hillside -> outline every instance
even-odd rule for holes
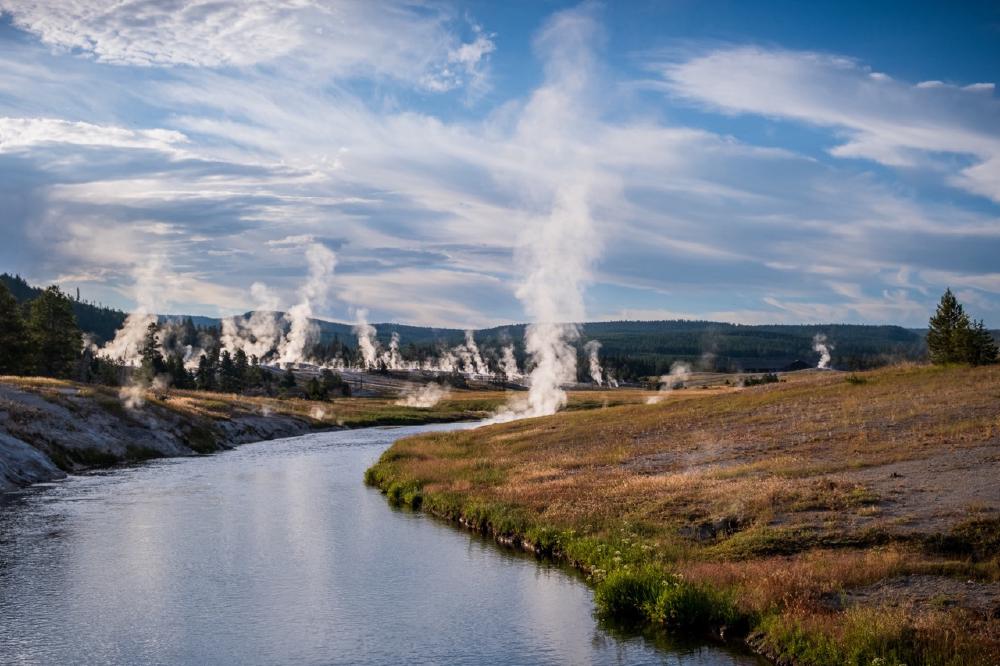
[[[602,343],[601,355],[604,363],[618,379],[638,379],[667,373],[675,362],[686,362],[696,369],[724,372],[763,372],[815,365],[820,355],[813,350],[813,336],[824,334],[832,345],[832,367],[849,370],[867,369],[905,360],[922,360],[926,354],[925,331],[892,326],[828,324],[820,325],[746,325],[704,321],[680,321],[634,321],[588,322],[581,326],[580,347],[591,338]],[[398,334],[404,356],[415,358],[419,347],[427,354],[439,346],[454,346],[464,341],[464,331],[457,329],[425,327],[393,323],[376,323],[379,341],[386,346],[394,333]],[[76,299],[72,305],[81,329],[102,341],[110,340],[126,316],[124,312]],[[524,364],[523,323],[476,330],[476,340],[484,350],[514,344],[519,363]],[[313,319],[320,332],[320,344],[329,345],[336,341],[350,348],[357,347],[352,324]],[[0,278],[22,304],[33,299],[42,290],[28,284],[21,278],[3,274]],[[195,315],[192,319],[197,327],[219,327],[222,319]],[[161,315],[161,320],[186,318],[188,314]],[[584,363],[580,363],[580,380],[584,379]]]
[[[126,317],[126,313],[116,309],[77,299],[73,300],[73,310],[78,324],[82,331],[89,333],[99,342],[107,341],[113,338],[116,330],[120,328]],[[37,297],[43,290],[29,284],[19,276],[12,276],[3,272],[0,276],[0,281],[10,290],[19,303],[27,303]]]
[[[744,325],[715,322],[679,321],[649,321],[587,322],[582,325],[579,347],[591,339],[601,342],[603,363],[620,379],[635,379],[668,373],[674,362],[686,362],[696,369],[723,372],[761,372],[785,370],[794,364],[814,366],[820,355],[813,350],[813,337],[819,333],[826,335],[832,346],[833,367],[850,370],[877,367],[898,361],[923,359],[926,352],[924,333],[896,326],[850,325]],[[414,348],[452,347],[464,342],[464,330],[413,326],[395,323],[375,323],[380,343],[386,347],[394,334],[398,334],[404,357],[415,357]],[[473,331],[481,350],[497,349],[513,343],[520,364],[524,362],[523,338],[525,324],[513,324]],[[320,332],[320,344],[328,345],[335,340],[350,348],[357,347],[352,324],[315,320]],[[197,326],[218,326],[221,320],[201,317],[194,320]],[[581,352],[580,371],[584,372]]]
[[[462,432],[430,435],[398,441],[365,476],[394,500],[415,506],[580,566],[597,586],[598,605],[607,616],[737,634],[780,663],[836,664],[875,663],[994,664],[1000,661],[1000,406],[1000,367],[948,368],[904,365],[857,375],[809,372],[788,374],[785,382],[700,397],[698,390],[677,391],[661,403],[556,415]]]

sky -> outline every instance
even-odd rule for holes
[[[993,2],[608,2],[402,2],[290,0],[0,0],[0,269],[117,307],[214,316],[295,305],[307,280],[309,248],[320,244],[334,253],[336,266],[314,314],[342,322],[367,309],[369,319],[436,326],[479,327],[536,319],[547,310],[525,292],[563,281],[579,288],[581,303],[571,313],[587,320],[690,318],[752,323],[885,323],[923,327],[945,287],[951,287],[974,316],[1000,328],[1000,4]]]

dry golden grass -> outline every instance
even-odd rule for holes
[[[147,401],[183,414],[214,419],[227,419],[239,414],[249,414],[293,416],[313,423],[317,426],[342,426],[355,427],[380,424],[410,424],[442,421],[479,419],[488,417],[509,400],[524,394],[507,391],[452,390],[447,398],[430,408],[407,407],[396,404],[396,397],[337,398],[323,401],[311,401],[298,398],[262,397],[178,389],[148,390],[144,393]],[[118,401],[118,388],[84,384],[66,380],[38,377],[0,376],[0,383],[35,393],[57,401],[66,394],[98,396],[110,402]],[[618,391],[579,391],[570,393],[569,410],[580,410],[643,403],[652,392],[632,390]]]
[[[399,441],[368,476],[381,487],[406,489],[431,509],[450,516],[467,511],[529,533],[559,532],[571,557],[590,570],[654,564],[730,594],[743,617],[785,617],[804,627],[826,627],[833,636],[861,616],[855,604],[840,608],[835,599],[843,591],[910,574],[970,577],[1000,613],[1000,595],[988,581],[997,580],[1000,565],[989,546],[1000,542],[1000,367],[969,368],[905,365],[857,375],[862,381],[848,382],[843,373],[794,373],[781,383],[738,390],[682,390],[656,405],[632,404],[528,420],[467,431],[426,435]],[[945,621],[942,614],[965,612],[960,609],[929,610],[919,606],[894,611],[897,625],[931,633],[929,622],[965,628],[961,640],[999,651],[992,619]],[[611,544],[619,560],[605,558],[592,548],[593,543]],[[774,624],[771,638],[781,635]]]
[[[227,419],[246,414],[292,416],[312,423],[316,426],[344,426],[355,427],[379,424],[403,424],[484,418],[494,412],[508,397],[503,391],[453,391],[447,399],[428,409],[398,406],[393,398],[339,398],[323,401],[312,401],[296,398],[262,397],[199,391],[170,389],[158,390],[149,389],[144,392],[145,401],[184,415],[214,419]],[[119,388],[84,384],[63,380],[36,377],[0,376],[0,384],[5,384],[58,401],[70,393],[81,396],[94,396],[110,405],[119,402]]]

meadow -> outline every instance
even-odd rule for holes
[[[789,373],[778,383],[742,389],[683,389],[666,394],[658,404],[623,404],[451,433],[436,433],[400,440],[366,474],[367,482],[382,489],[392,502],[419,508],[490,534],[505,543],[562,560],[583,570],[595,586],[599,612],[615,619],[652,623],[744,642],[780,664],[997,664],[1000,654],[1000,369],[903,365],[865,373],[813,372]]]

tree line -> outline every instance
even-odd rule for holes
[[[337,373],[327,370],[301,384],[289,369],[280,374],[264,367],[256,356],[249,356],[241,349],[231,353],[221,347],[221,330],[217,327],[196,327],[190,317],[168,326],[153,321],[148,327],[138,351],[140,361],[137,368],[126,367],[124,363],[98,355],[92,346],[84,345],[84,334],[78,325],[73,306],[75,301],[54,285],[38,292],[37,296],[22,305],[0,280],[0,375],[23,375],[70,379],[113,386],[130,381],[151,385],[158,381],[180,389],[275,395],[297,394],[309,399],[324,400],[340,395],[350,395],[350,387]],[[193,349],[200,349],[196,367],[188,368],[192,360],[187,357]]]
[[[267,394],[297,392],[314,398],[349,393],[349,387],[337,374],[330,371],[299,386],[292,372],[280,374],[266,368],[264,359],[222,349],[220,326],[197,327],[189,317],[165,325],[151,323],[140,350],[141,364],[135,371],[98,355],[87,345],[75,311],[80,304],[54,285],[40,290],[15,281],[14,286],[32,297],[21,303],[6,285],[9,280],[0,280],[0,375],[38,375],[114,385],[125,381],[133,371],[138,380],[151,382],[158,376],[176,387],[233,393],[259,392]],[[982,320],[971,319],[952,291],[947,289],[930,321],[926,339],[926,352],[932,362],[979,365],[998,362],[997,344]],[[705,323],[679,322],[679,335],[690,337],[691,356],[664,355],[665,348],[657,348],[651,337],[630,353],[625,340],[625,323],[608,322],[602,363],[617,378],[627,380],[665,374],[674,360],[703,362],[705,355],[698,352],[697,338]],[[762,356],[778,352],[778,337],[796,338],[785,343],[785,354],[801,335],[800,327],[774,327],[776,338],[761,342],[756,327],[726,327],[718,332],[751,341]],[[864,328],[881,328],[884,344],[914,344],[908,336],[916,334],[897,327],[842,327],[835,327],[838,349],[851,345],[851,337],[862,339]],[[357,348],[345,344],[335,335],[330,341],[318,343],[310,352],[319,361],[359,361]],[[401,350],[405,359],[433,359],[441,351],[432,343],[407,343]],[[725,370],[726,356],[709,356],[714,370]],[[496,373],[500,370],[496,355],[484,350],[485,360]],[[866,361],[859,357],[853,366],[834,361],[840,369],[864,369]],[[581,354],[578,364],[581,381],[586,381],[586,364]],[[192,349],[200,350],[195,368],[189,357]],[[524,350],[516,349],[519,365],[524,368]]]

